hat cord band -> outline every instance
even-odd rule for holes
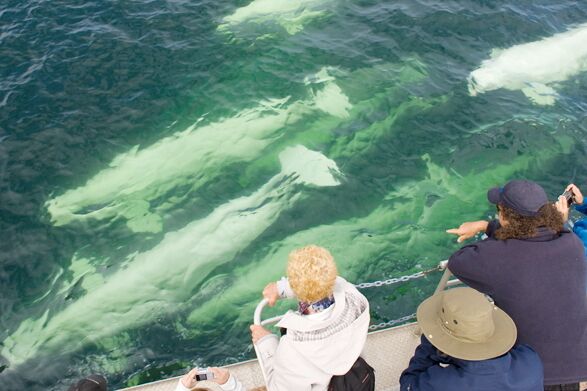
[[[478,333],[470,337],[466,337],[462,336],[456,334],[446,326],[447,321],[444,321],[441,316],[437,320],[442,330],[453,338],[461,342],[470,343],[480,343],[485,342],[493,335],[494,331],[494,327],[488,330],[484,333]]]

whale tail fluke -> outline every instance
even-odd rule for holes
[[[343,176],[335,162],[318,152],[310,150],[300,144],[296,146],[289,147],[280,153],[279,158],[282,169],[281,173],[287,176],[294,175],[297,177],[297,181],[307,184],[323,187],[330,186],[336,186],[340,184],[340,180]]]

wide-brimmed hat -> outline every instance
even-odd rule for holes
[[[460,359],[471,360],[483,360],[497,357],[509,351],[515,343],[517,336],[517,331],[514,322],[505,312],[494,305],[487,296],[471,288],[462,287],[441,292],[430,297],[420,304],[417,311],[417,320],[425,336],[434,346],[447,355]]]
[[[489,190],[487,196],[490,203],[497,204],[501,204],[512,209],[521,215],[526,216],[537,216],[540,208],[549,202],[545,190],[538,184],[534,182],[525,180],[514,180],[509,182],[504,187],[496,187]]]

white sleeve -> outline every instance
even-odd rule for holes
[[[274,334],[270,334],[263,337],[255,344],[259,355],[259,363],[263,368],[264,371],[267,378],[268,386],[270,382],[270,379],[274,377],[275,362],[274,357],[278,347],[280,341],[278,336]]]
[[[314,373],[309,374],[302,368],[298,364],[304,360],[293,348],[289,347],[282,337],[281,341],[275,334],[271,334],[262,338],[257,342],[256,346],[259,353],[259,364],[263,366],[267,379],[267,389],[273,391],[311,391],[312,387]]]
[[[190,391],[190,389],[186,388],[181,381],[181,378],[180,378],[176,387],[175,391]]]
[[[276,282],[278,292],[281,298],[296,298],[295,294],[291,288],[291,287],[287,278],[286,277],[282,277],[281,279]]]
[[[245,389],[241,382],[236,379],[236,377],[231,374],[228,380],[225,384],[220,385],[221,388],[225,391],[245,391]]]

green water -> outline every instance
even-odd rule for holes
[[[587,8],[583,3],[534,1],[405,1],[265,0],[229,2],[136,1],[124,2],[9,1],[0,8],[0,224],[2,235],[0,263],[0,389],[63,389],[75,379],[91,372],[105,373],[116,388],[180,374],[190,365],[221,365],[253,357],[247,328],[263,287],[283,274],[288,251],[313,242],[331,249],[343,277],[358,282],[395,277],[434,267],[459,247],[444,231],[465,220],[490,217],[493,212],[484,198],[487,188],[517,177],[537,180],[554,199],[570,180],[582,185],[587,177],[581,165],[587,144],[587,54],[576,35],[584,34]],[[373,324],[412,314],[420,301],[432,292],[440,275],[434,274],[422,280],[366,292],[371,302]]]

